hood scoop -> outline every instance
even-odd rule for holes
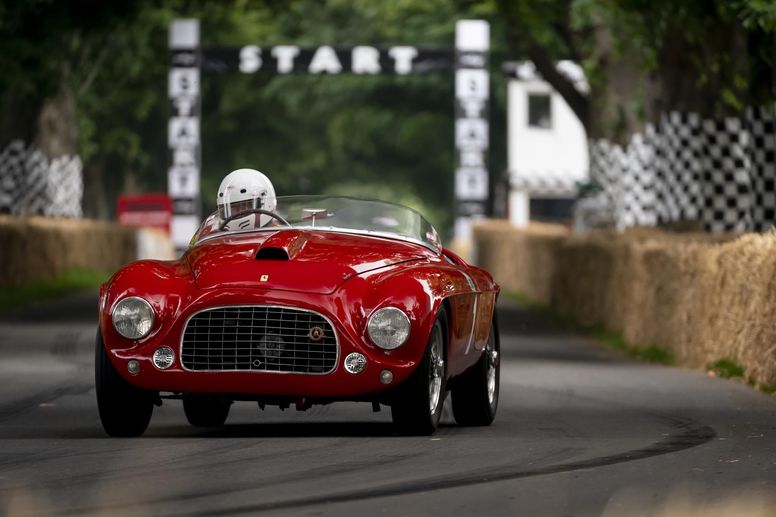
[[[277,260],[284,261],[293,260],[302,250],[307,243],[307,238],[305,234],[298,230],[284,230],[276,233],[266,239],[256,253],[255,260]]]
[[[256,260],[278,260],[285,261],[289,260],[288,252],[285,249],[276,247],[266,247],[266,246],[259,249],[255,257]]]

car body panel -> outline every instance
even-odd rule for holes
[[[100,330],[111,362],[126,380],[137,387],[163,392],[184,393],[217,393],[255,397],[279,397],[358,400],[378,397],[408,378],[421,360],[437,314],[443,306],[448,313],[448,377],[459,375],[478,361],[487,340],[499,287],[485,270],[468,265],[449,251],[439,254],[420,244],[374,236],[315,230],[281,229],[217,237],[192,246],[179,261],[138,261],[122,268],[100,289]],[[332,323],[338,339],[338,357],[335,369],[326,375],[255,371],[187,371],[180,363],[182,337],[187,320],[197,312],[215,307],[261,305],[297,308],[319,313]],[[412,327],[406,343],[394,350],[383,350],[372,343],[367,332],[368,317],[376,310],[388,306],[398,307],[408,315]],[[140,296],[150,303],[156,315],[150,334],[136,341],[123,338],[114,329],[111,316],[113,308],[125,296]],[[171,346],[177,358],[169,369],[162,371],[153,366],[151,358],[156,347]],[[355,375],[346,372],[342,361],[350,352],[360,352],[368,358],[365,370]],[[388,368],[395,376],[390,386],[380,383],[379,373]],[[131,376],[126,369],[129,359],[140,362],[140,373]],[[259,251],[273,248],[264,259]]]
[[[429,257],[431,252],[421,246],[407,246],[404,242],[373,238],[365,239],[329,231],[303,231],[291,229],[272,232],[261,232],[218,238],[204,242],[192,250],[188,257],[198,287],[202,289],[237,287],[252,287],[264,289],[298,290],[323,294],[333,293],[339,285],[351,276],[390,265]],[[289,260],[267,259],[257,259],[265,250],[279,250],[287,255]],[[276,257],[275,253],[267,256]]]

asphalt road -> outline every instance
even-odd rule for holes
[[[388,409],[373,414],[369,404],[340,403],[301,412],[272,408],[262,412],[252,403],[235,403],[226,427],[214,431],[188,427],[179,401],[168,401],[156,409],[149,430],[141,439],[108,439],[98,421],[93,384],[93,345],[96,315],[95,293],[0,316],[0,515],[234,515],[263,513],[287,515],[572,515],[710,514],[776,515],[776,400],[731,381],[710,378],[701,372],[636,363],[560,329],[515,305],[501,304],[502,366],[501,402],[496,421],[489,428],[458,428],[446,412],[445,425],[432,437],[402,437],[393,433]]]

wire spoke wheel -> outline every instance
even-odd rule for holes
[[[135,437],[140,436],[144,433],[150,422],[157,393],[138,388],[126,381],[119,373],[111,362],[100,332],[98,329],[96,338],[95,357],[95,390],[99,415],[103,427],[108,436],[121,437]]]
[[[471,426],[483,426],[490,425],[495,417],[498,405],[500,374],[500,344],[496,314],[494,313],[490,334],[477,364],[457,378],[452,389],[452,404],[454,417],[460,425]]]
[[[401,433],[413,435],[429,435],[435,431],[439,423],[447,389],[446,355],[448,324],[445,308],[440,308],[430,332],[423,357],[414,373],[394,391],[391,409],[393,421]]]
[[[487,363],[487,389],[488,401],[491,406],[493,406],[496,400],[497,394],[498,372],[499,362],[500,361],[499,352],[496,348],[495,339],[495,332],[491,332],[486,346],[485,355]]]
[[[440,403],[443,378],[445,365],[443,351],[444,343],[441,326],[435,325],[433,329],[430,342],[429,379],[429,411],[431,415],[435,414]]]

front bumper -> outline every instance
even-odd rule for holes
[[[205,292],[183,310],[176,311],[171,323],[160,327],[147,338],[135,344],[129,343],[117,335],[105,317],[101,319],[102,335],[112,364],[128,382],[140,388],[162,392],[223,394],[240,395],[247,398],[284,397],[346,400],[367,398],[387,391],[398,385],[412,373],[422,357],[425,341],[417,332],[399,350],[385,351],[370,344],[356,331],[363,323],[354,322],[354,315],[345,310],[346,305],[338,297],[300,293],[282,293],[267,291],[258,295],[254,289],[243,292],[221,293]],[[326,374],[309,374],[256,371],[190,371],[183,368],[180,361],[181,339],[185,325],[191,315],[214,306],[266,305],[303,309],[319,313],[332,323],[338,338],[339,354],[334,370]],[[177,353],[173,365],[165,370],[156,369],[151,359],[154,352],[159,346],[169,346]],[[349,353],[358,352],[367,357],[367,365],[359,374],[350,374],[342,364]],[[386,385],[379,380],[382,370],[391,370],[394,381]],[[128,372],[127,364],[132,359],[140,364],[139,372],[133,376]]]

